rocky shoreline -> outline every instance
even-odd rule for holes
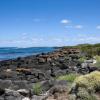
[[[71,73],[86,74],[91,72],[95,70],[99,70],[98,68],[89,66],[89,64],[87,64],[85,65],[79,62],[79,57],[81,53],[80,53],[79,49],[67,49],[61,48],[53,52],[47,53],[42,53],[37,55],[25,57],[20,57],[16,59],[12,60],[2,61],[0,61],[0,100],[48,100],[50,99],[46,99],[48,92],[46,91],[53,90],[51,89],[58,85],[62,85],[63,83],[63,86],[68,83],[65,81],[58,81],[54,79],[62,75],[65,75]],[[36,82],[37,84],[39,81],[42,87],[42,94],[43,94],[47,93],[46,95],[38,96],[37,97],[33,91],[32,92],[33,88],[33,85],[34,87]]]

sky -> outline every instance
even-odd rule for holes
[[[87,43],[100,43],[100,0],[0,0],[0,47],[36,47],[49,46],[60,46],[73,45]]]

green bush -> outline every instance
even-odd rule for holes
[[[100,56],[95,56],[95,57],[98,63],[99,61],[100,63]]]
[[[79,98],[79,100],[97,100],[96,96],[93,94],[90,95],[86,90],[87,89],[81,88],[80,87],[78,94],[77,95]]]
[[[66,46],[63,48],[78,48],[81,52],[82,53],[83,53],[87,56],[91,58],[92,57],[96,55],[99,55],[100,57],[100,43],[96,44],[81,44],[74,46]]]
[[[35,85],[33,87],[33,91],[35,95],[38,95],[42,93],[42,88],[40,84],[41,83],[35,83]]]
[[[94,65],[97,67],[100,67],[100,62],[98,62]]]
[[[93,92],[100,89],[100,72],[99,71],[96,71],[92,72],[90,74],[82,75],[76,78],[72,86],[73,89],[73,87],[78,89],[78,88],[82,87],[80,88],[86,88],[89,92]]]
[[[72,85],[71,89],[69,93],[73,94],[73,92],[76,96],[77,98],[78,96],[79,100],[100,100],[96,98],[98,98],[98,96],[99,95],[95,94],[97,90],[100,90],[100,72],[99,71],[95,71],[90,73],[89,74],[83,75],[80,76],[75,79]]]
[[[96,61],[98,61],[94,64],[96,67],[100,67],[100,56],[95,56]]]
[[[67,80],[67,81],[72,83],[78,75],[76,74],[68,74],[66,75],[60,76],[56,79],[59,80]]]
[[[79,60],[79,62],[83,63],[87,58],[84,56],[85,57],[80,57]]]

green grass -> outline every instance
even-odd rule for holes
[[[78,75],[79,74],[69,74],[61,76],[60,76],[56,79],[59,80],[65,80],[72,83]]]
[[[98,63],[93,64],[97,67],[100,67],[100,56],[95,56],[95,58],[97,62]]]
[[[35,85],[33,87],[33,91],[35,95],[38,95],[42,93],[42,88],[40,84],[41,83],[35,83]]]
[[[100,61],[100,56],[95,56],[96,59],[99,63]]]
[[[87,58],[85,57],[80,57],[79,60],[79,62],[83,63]]]

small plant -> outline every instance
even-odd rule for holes
[[[94,64],[96,67],[100,67],[100,56],[95,56],[96,61],[98,61]]]
[[[33,87],[33,91],[35,95],[38,95],[42,93],[42,88],[40,84],[41,83],[35,83],[35,85]]]
[[[87,58],[84,56],[79,58],[79,62],[83,63]]]
[[[60,76],[56,79],[59,80],[67,80],[67,81],[72,83],[76,78],[78,75],[76,74],[69,74],[61,76]]]

